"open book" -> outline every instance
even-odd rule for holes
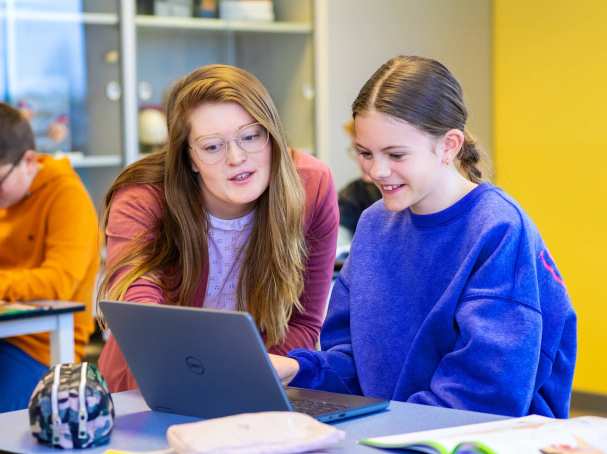
[[[381,448],[391,448],[404,449],[414,452],[433,454],[520,454],[529,453],[556,454],[575,453],[592,454],[607,453],[607,418],[589,416],[573,418],[568,420],[560,420],[534,415],[524,417],[508,419],[492,422],[405,434],[365,439],[359,441],[360,444]]]
[[[16,302],[10,302],[0,301],[0,316],[7,315],[11,315],[19,313],[32,311],[35,310],[40,310],[40,308],[32,305]]]

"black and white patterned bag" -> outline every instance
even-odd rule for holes
[[[66,449],[92,447],[106,444],[109,440],[115,417],[113,402],[106,383],[96,366],[84,362],[60,364],[53,367],[42,377],[34,390],[29,403],[29,413],[32,435],[41,443]]]

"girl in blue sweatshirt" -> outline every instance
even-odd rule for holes
[[[446,407],[517,416],[532,413],[567,418],[576,353],[576,319],[563,280],[535,225],[514,200],[498,188],[481,180],[479,153],[465,127],[467,116],[460,85],[446,67],[427,58],[401,56],[389,60],[366,82],[353,104],[354,142],[361,165],[381,191],[383,198],[362,214],[352,245],[349,258],[335,284],[321,338],[322,351],[294,350],[287,357],[271,356],[272,361],[282,379],[292,385]]]

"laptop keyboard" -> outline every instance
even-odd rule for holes
[[[302,400],[296,399],[289,400],[296,411],[307,414],[313,416],[315,416],[337,412],[345,410],[348,408],[347,406],[318,400],[312,400],[304,399]]]

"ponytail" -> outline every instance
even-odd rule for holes
[[[482,180],[482,172],[478,165],[481,160],[481,154],[477,147],[476,139],[464,128],[464,143],[458,155],[458,157],[460,168],[466,178],[475,183],[480,183]]]

